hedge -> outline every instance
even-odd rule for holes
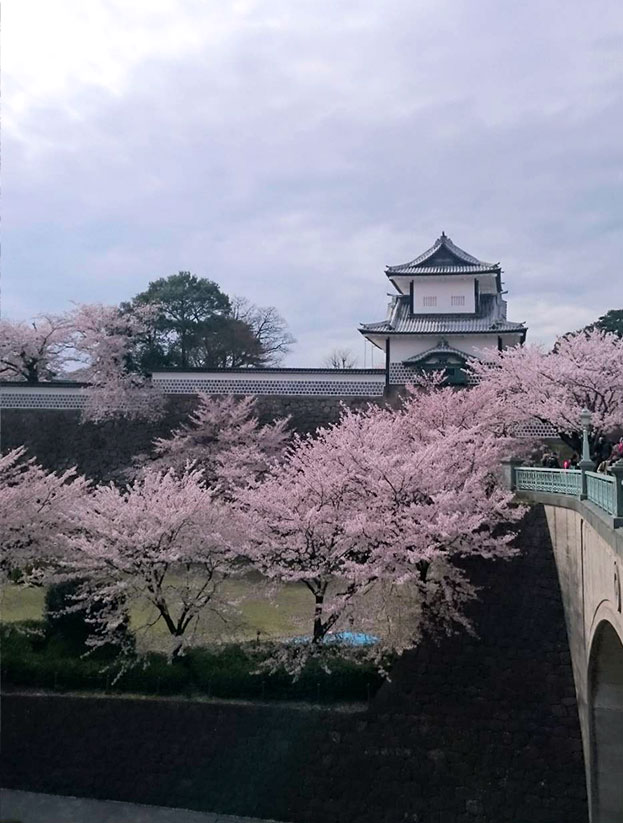
[[[4,687],[39,688],[55,691],[79,691],[157,695],[180,695],[259,700],[294,700],[320,702],[368,700],[383,682],[374,665],[362,659],[361,654],[350,652],[347,658],[332,653],[330,672],[324,670],[320,661],[310,661],[295,681],[283,668],[273,673],[257,673],[258,665],[271,651],[269,644],[252,648],[252,644],[193,649],[175,662],[170,662],[163,654],[150,653],[137,660],[121,675],[119,661],[104,662],[90,657],[70,656],[65,648],[47,640],[42,622],[27,621],[0,626],[2,646],[1,674]]]

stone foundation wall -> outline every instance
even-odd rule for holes
[[[404,656],[370,707],[358,706],[349,710],[189,701],[6,694],[3,717],[3,780],[6,787],[158,804],[309,823],[588,823],[581,738],[563,610],[549,535],[542,507],[536,507],[526,516],[520,540],[522,554],[509,562],[476,562],[468,569],[481,590],[481,600],[471,608],[477,637],[462,633]]]
[[[156,423],[134,422],[119,420],[100,423],[81,423],[79,411],[74,409],[5,409],[0,412],[0,441],[3,453],[22,444],[48,469],[61,469],[76,465],[80,471],[97,480],[109,479],[128,466],[136,455],[148,452],[155,437],[164,437],[185,419],[196,403],[195,395],[178,395],[168,398],[166,416]],[[337,421],[343,406],[354,409],[385,402],[368,397],[313,396],[305,397],[264,395],[257,398],[257,412],[261,422],[268,422],[276,418],[290,416],[292,430],[302,433],[312,432],[317,428]]]

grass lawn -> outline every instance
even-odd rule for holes
[[[27,588],[8,584],[1,587],[0,614],[2,622],[13,622],[27,620],[37,620],[42,619],[45,594],[45,590],[41,588]]]
[[[246,597],[240,605],[240,616],[226,625],[215,615],[207,615],[193,638],[193,644],[200,645],[215,641],[256,639],[258,631],[261,639],[270,639],[310,632],[313,602],[309,591],[301,584],[288,585],[281,589],[275,602],[268,598],[259,577],[250,577],[226,582],[223,587],[224,597],[236,599]],[[10,622],[42,619],[45,593],[43,588],[28,588],[12,585],[4,585],[1,594],[1,622]],[[139,633],[138,641],[143,648],[156,651],[164,648],[168,633],[162,621],[158,621],[153,627]],[[150,612],[133,605],[130,610],[133,628],[137,628],[149,622]]]

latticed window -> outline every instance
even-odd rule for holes
[[[423,306],[426,307],[436,307],[437,305],[437,297],[435,296],[424,296],[423,299]]]
[[[458,296],[451,296],[451,306],[456,307],[465,305],[465,297],[464,295],[460,295]]]

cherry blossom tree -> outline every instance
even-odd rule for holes
[[[558,341],[552,352],[537,346],[516,347],[493,353],[487,358],[489,362],[473,363],[472,368],[480,381],[495,393],[507,423],[525,423],[535,419],[553,426],[563,441],[579,452],[581,447],[580,412],[586,407],[592,414],[592,428],[591,435],[593,443],[602,435],[608,435],[623,427],[623,340],[615,334],[594,330],[565,336]]]
[[[161,416],[164,406],[163,395],[132,366],[132,356],[135,345],[147,328],[151,315],[156,310],[150,306],[141,307],[130,313],[124,313],[118,307],[95,305],[79,305],[62,315],[38,317],[32,324],[12,322],[5,320],[0,323],[0,376],[5,379],[24,380],[33,383],[61,378],[88,383],[83,418],[96,421],[116,417],[155,419]]]
[[[116,639],[124,613],[119,604],[130,603],[137,612],[150,609],[149,627],[160,621],[169,632],[171,653],[174,658],[181,654],[193,630],[208,609],[226,620],[234,606],[221,596],[222,583],[235,569],[235,557],[227,546],[233,543],[231,518],[206,487],[201,469],[188,465],[182,472],[149,470],[124,488],[108,485],[100,486],[75,506],[72,516],[76,528],[67,532],[65,538],[67,553],[61,565],[62,573],[79,581],[74,597],[76,608],[91,610],[98,622],[95,645]]]
[[[501,457],[513,450],[508,440],[472,413],[478,402],[475,395],[438,388],[433,382],[414,388],[412,396],[399,411],[374,408],[358,412],[346,411],[338,424],[319,431],[316,437],[297,438],[283,465],[271,468],[263,482],[238,492],[245,551],[263,574],[282,582],[300,581],[309,589],[313,602],[312,645],[319,645],[334,627],[346,627],[350,619],[367,619],[372,629],[384,624],[384,645],[399,650],[412,646],[424,632],[451,631],[458,625],[468,626],[463,605],[476,594],[458,560],[473,556],[485,558],[511,557],[514,526],[523,513],[496,477]],[[413,619],[399,627],[390,605],[401,599],[387,596],[388,589],[400,594],[408,590]],[[471,422],[464,406],[467,398],[472,406]]]
[[[131,313],[123,313],[118,307],[95,304],[77,306],[69,316],[71,352],[66,359],[77,367],[72,373],[72,378],[86,380],[89,384],[83,418],[95,421],[119,417],[151,420],[160,418],[164,410],[164,398],[160,391],[142,375],[131,367],[131,357],[135,343],[145,331],[154,308],[150,306],[139,308]]]
[[[25,448],[18,448],[0,457],[0,538],[1,556],[0,565],[3,577],[17,570],[31,580],[39,577],[43,568],[55,562],[60,546],[59,535],[71,524],[70,511],[88,494],[88,482],[73,469],[60,473],[47,472],[32,459],[27,459]]]
[[[232,396],[219,398],[199,393],[197,405],[187,421],[178,428],[167,438],[160,438],[155,441],[156,460],[150,465],[158,468],[171,467],[179,472],[190,460],[203,468],[205,481],[212,487],[216,487],[221,494],[229,493],[232,488],[243,485],[255,479],[259,479],[282,454],[289,440],[288,419],[280,419],[265,425],[260,424],[256,414],[256,400],[252,397],[238,399]]]
[[[67,316],[46,315],[38,317],[30,323],[22,322],[15,322],[5,319],[0,320],[0,379],[24,381],[34,383],[51,380],[63,370],[63,355],[67,347],[69,324]]]

